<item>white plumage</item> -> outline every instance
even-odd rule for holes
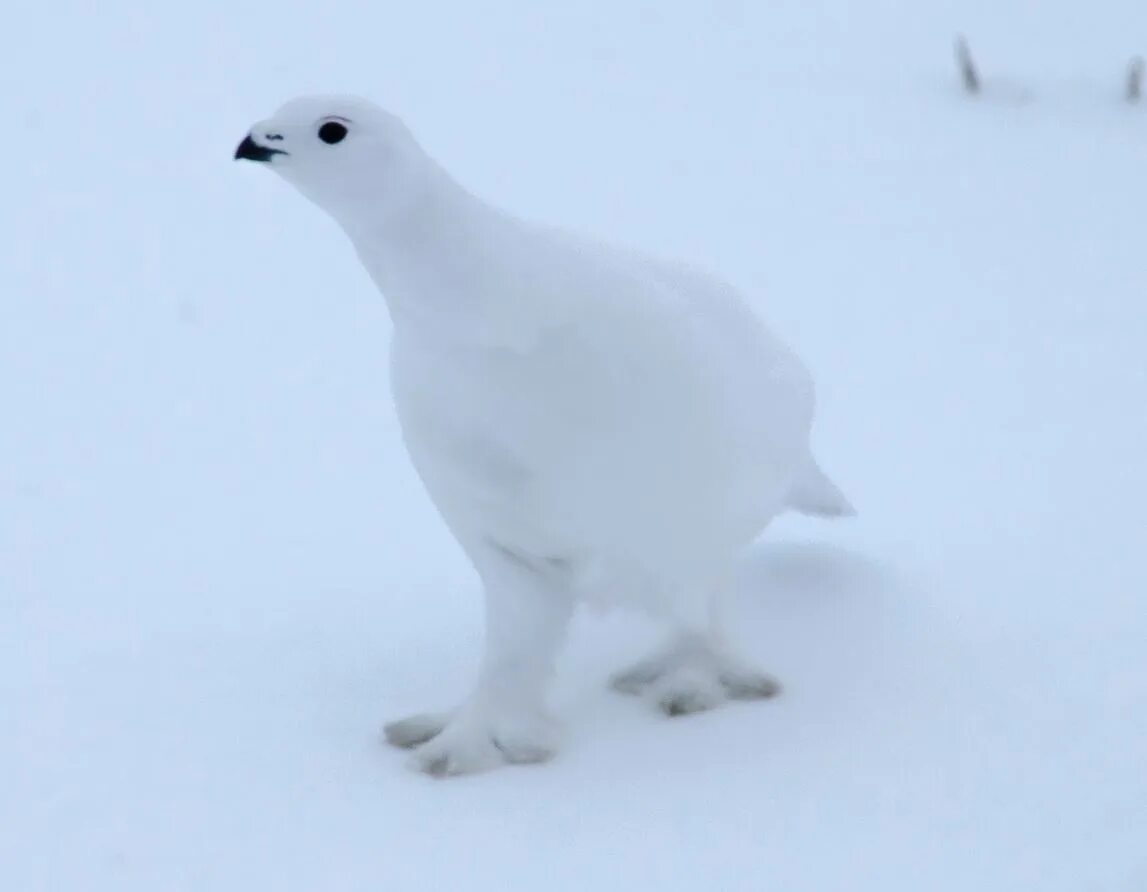
[[[437,775],[548,758],[556,738],[543,704],[545,682],[571,610],[579,599],[638,605],[664,617],[674,631],[666,649],[614,678],[618,689],[649,694],[670,715],[705,709],[727,699],[769,696],[778,686],[730,654],[710,609],[740,552],[786,507],[826,516],[852,513],[847,501],[815,465],[808,443],[814,400],[811,378],[797,358],[765,328],[732,287],[702,272],[638,255],[515,218],[470,195],[425,154],[398,119],[362,100],[334,97],[296,99],[253,129],[235,155],[266,162],[342,225],[387,301],[395,324],[391,356],[393,391],[408,451],[434,503],[482,577],[487,599],[486,656],[474,692],[454,711],[415,717],[387,726],[387,737],[399,746],[416,746],[415,766]]]

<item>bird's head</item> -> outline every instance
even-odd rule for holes
[[[337,96],[309,96],[289,101],[270,117],[255,124],[236,148],[234,157],[265,164],[344,225],[365,214],[375,218],[396,214],[424,190],[435,167],[397,117],[361,98]]]

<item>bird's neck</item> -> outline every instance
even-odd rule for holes
[[[442,173],[437,173],[400,212],[381,219],[377,214],[358,214],[340,221],[352,240],[365,267],[386,298],[396,330],[416,329],[423,335],[489,346],[527,348],[560,315],[554,301],[533,273],[543,248],[535,231],[525,223],[486,204]]]

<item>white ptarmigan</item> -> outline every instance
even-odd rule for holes
[[[415,749],[414,766],[433,775],[451,775],[550,758],[558,736],[544,706],[545,687],[568,620],[578,600],[633,604],[654,612],[671,626],[666,647],[613,678],[617,689],[647,695],[671,716],[776,693],[778,684],[730,653],[712,607],[743,549],[783,510],[831,516],[853,513],[846,499],[819,469],[808,447],[814,400],[810,375],[790,350],[769,333],[732,286],[687,266],[664,262],[516,218],[467,192],[425,153],[399,119],[366,101],[348,97],[305,97],[290,102],[251,130],[234,155],[266,164],[334,218],[345,231],[388,304],[393,321],[392,390],[407,449],[430,496],[483,581],[486,601],[485,654],[474,690],[455,710],[401,720],[385,727],[390,743]]]

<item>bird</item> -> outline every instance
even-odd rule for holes
[[[612,685],[675,717],[710,709],[730,701],[772,698],[780,685],[735,649],[718,605],[744,550],[784,511],[839,518],[855,513],[846,497],[817,464],[809,446],[815,399],[811,374],[788,346],[772,333],[738,290],[710,272],[514,215],[468,190],[426,151],[399,117],[363,98],[330,95],[297,97],[251,128],[233,156],[266,166],[335,220],[384,298],[391,318],[390,387],[405,449],[431,501],[479,577],[485,601],[482,657],[472,689],[452,708],[413,715],[384,725],[386,742],[412,751],[411,767],[439,778],[549,760],[563,736],[545,701],[557,657],[578,604],[631,606],[659,620],[666,639],[654,652],[612,676]]]

